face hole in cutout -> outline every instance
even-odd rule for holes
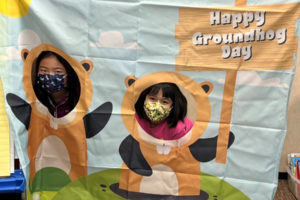
[[[59,118],[63,117],[74,109],[79,100],[81,88],[79,79],[76,73],[70,64],[61,56],[51,51],[43,51],[34,61],[32,65],[32,83],[35,94],[38,99],[43,105],[47,107],[52,116]],[[54,78],[54,81],[47,81],[48,80]]]
[[[136,119],[140,126],[145,132],[154,137],[158,139],[171,140],[176,140],[181,138],[188,133],[194,124],[196,117],[197,113],[195,111],[197,110],[195,101],[193,97],[188,90],[183,87],[177,85],[173,83],[167,82],[155,84],[144,90],[140,95],[135,104]],[[168,104],[169,100],[172,102],[171,109],[168,114]],[[163,105],[167,103],[167,106]]]

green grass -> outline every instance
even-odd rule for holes
[[[80,178],[72,182],[63,188],[56,194],[52,200],[64,200],[68,199],[77,200],[99,200],[97,199],[106,200],[123,200],[125,199],[113,193],[109,188],[111,184],[119,182],[120,173],[120,169],[115,169],[113,170],[106,170],[92,174],[86,177]],[[251,200],[239,190],[228,183],[216,177],[206,174],[202,173],[201,184],[201,189],[209,194],[209,200]]]

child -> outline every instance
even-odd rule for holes
[[[160,139],[169,140],[175,140],[180,138],[190,131],[193,125],[192,121],[186,117],[187,111],[187,101],[185,97],[181,92],[177,85],[173,83],[165,82],[153,85],[143,91],[139,97],[135,105],[136,114],[136,118],[141,127],[149,134],[156,138]]]
[[[59,55],[53,52],[49,51],[43,51],[38,57],[36,61],[36,66],[33,68],[35,76],[35,80],[33,80],[33,84],[34,90],[39,101],[45,105],[53,116],[59,118],[64,116],[70,112],[76,105],[79,99],[80,93],[80,85],[79,80],[75,72],[67,61]]]

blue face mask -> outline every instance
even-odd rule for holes
[[[65,87],[64,80],[65,82],[65,76],[67,75],[61,75],[57,74],[53,75],[49,74],[38,74],[37,84],[43,89],[49,93],[54,93],[59,91]]]

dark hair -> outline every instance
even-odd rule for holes
[[[33,76],[32,74],[33,82],[33,87],[36,95],[40,102],[42,103],[50,110],[49,94],[46,91],[39,87],[37,83],[36,84],[37,79],[37,75],[39,70],[39,66],[42,59],[50,57],[55,56],[58,60],[63,65],[66,70],[67,74],[67,86],[66,88],[69,93],[68,104],[69,105],[71,110],[75,107],[79,99],[80,95],[80,83],[78,77],[76,73],[72,67],[63,57],[56,53],[51,51],[42,51],[38,57],[37,58],[33,65]]]
[[[135,104],[135,109],[140,118],[147,119],[149,122],[149,120],[144,110],[144,104],[147,94],[156,95],[159,91],[161,88],[163,95],[163,97],[170,98],[172,101],[172,109],[167,119],[168,126],[171,128],[172,127],[176,127],[177,124],[179,120],[183,121],[186,116],[187,112],[187,101],[185,97],[181,92],[179,88],[176,84],[168,82],[163,82],[151,86],[144,90],[140,95],[136,103]]]

